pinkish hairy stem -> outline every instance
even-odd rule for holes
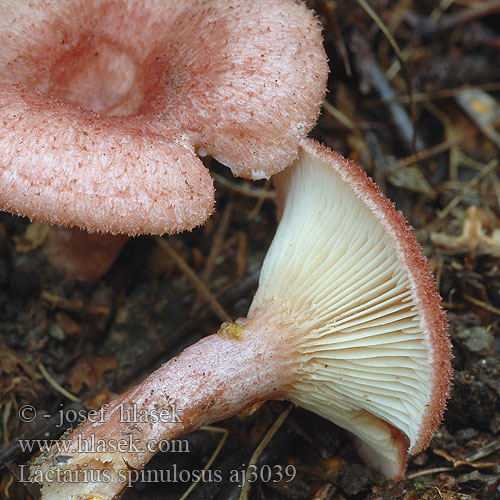
[[[86,498],[111,499],[127,485],[129,469],[142,469],[165,442],[202,426],[234,415],[258,402],[270,399],[280,399],[294,380],[294,368],[289,349],[278,348],[276,332],[271,332],[254,318],[243,328],[234,324],[229,327],[244,332],[241,338],[222,332],[203,339],[166,363],[137,386],[120,396],[94,418],[88,420],[68,435],[49,453],[38,458],[32,466],[32,481],[43,482],[43,498],[53,499]]]
[[[95,282],[108,272],[128,239],[128,236],[97,233],[90,233],[75,227],[71,228],[52,226],[44,247],[44,253],[51,264],[65,273],[65,277],[71,279],[81,279],[91,283]]]

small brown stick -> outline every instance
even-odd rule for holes
[[[411,473],[406,475],[406,478],[411,480],[412,479],[423,476],[431,474],[435,474],[443,472],[448,472],[455,471],[456,469],[452,467],[439,467],[437,468],[426,469]]]
[[[242,195],[253,198],[260,198],[275,199],[276,195],[274,191],[263,188],[257,188],[249,185],[245,182],[240,184],[227,179],[219,174],[212,172],[211,176],[212,175],[219,184],[228,189]]]
[[[186,276],[195,288],[204,298],[221,321],[230,321],[230,316],[227,312],[221,305],[216,298],[210,291],[206,285],[197,275],[178,253],[163,239],[157,236],[156,240],[159,246],[167,253]]]
[[[479,469],[491,468],[496,466],[498,462],[479,462],[460,459],[454,457],[445,451],[440,449],[434,449],[433,453],[447,460],[452,463],[454,468],[463,466],[467,466]]]
[[[253,219],[260,211],[264,202],[266,199],[266,197],[260,195],[255,206],[253,210],[249,213],[247,218],[249,221]],[[267,191],[270,185],[270,180],[266,180],[264,190]]]
[[[467,191],[475,186],[495,168],[498,166],[498,160],[494,158],[489,164],[485,165],[481,171],[472,179],[464,185],[460,193],[451,200],[448,204],[437,216],[436,220],[441,220],[451,213],[452,210],[461,202]]]
[[[248,497],[251,485],[250,478],[250,467],[256,464],[260,456],[269,443],[286,419],[294,405],[290,404],[280,415],[268,431],[255,450],[251,457],[245,473],[245,483],[239,496],[239,500],[248,500]]]
[[[500,316],[500,309],[497,308],[480,300],[468,295],[464,295],[463,297],[469,302],[482,308],[492,313],[496,314]]]
[[[222,245],[229,226],[231,215],[233,208],[233,202],[229,200],[223,212],[218,226],[212,241],[211,248],[201,278],[203,282],[208,283],[215,267],[215,261],[221,250]],[[191,316],[195,315],[201,304],[201,296],[199,292],[194,301],[191,312]]]
[[[500,449],[500,438],[498,438],[479,449],[466,456],[464,460],[470,461],[474,461],[481,458],[486,456]]]
[[[100,306],[86,306],[83,301],[79,299],[75,300],[68,299],[64,297],[59,296],[48,291],[45,290],[41,292],[41,298],[46,301],[51,305],[58,308],[72,312],[83,312],[92,315],[104,315],[109,314],[110,310],[108,307]]]
[[[500,12],[500,0],[491,0],[490,1],[486,1],[462,10],[456,13],[452,14],[443,15],[437,26],[437,30],[444,31],[452,28],[458,25],[468,23],[474,20],[493,14]]]
[[[448,150],[452,147],[473,136],[479,133],[478,129],[474,127],[466,130],[465,132],[453,138],[442,142],[418,153],[408,156],[393,163],[388,168],[389,172],[391,173],[401,168],[403,168],[412,164],[435,156]]]
[[[241,281],[245,275],[247,264],[247,259],[248,239],[246,233],[242,232],[237,233],[238,239],[237,238],[238,244],[236,254],[236,268],[237,266],[236,278],[237,282]]]

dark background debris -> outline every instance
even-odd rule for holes
[[[361,462],[347,433],[302,409],[294,409],[261,456],[257,466],[277,466],[295,471],[293,480],[256,481],[251,488],[250,499],[381,500],[492,500],[500,498],[500,187],[498,166],[500,122],[500,2],[493,0],[442,1],[372,0],[368,2],[382,24],[378,24],[359,0],[309,0],[324,26],[325,43],[331,66],[329,90],[321,118],[312,136],[353,159],[370,173],[412,224],[434,271],[449,318],[454,351],[455,382],[444,423],[428,451],[409,460],[408,480],[396,484],[385,482]],[[60,427],[58,411],[69,417],[85,409],[96,408],[140,379],[184,347],[219,328],[219,319],[186,275],[152,238],[131,239],[108,274],[92,286],[72,281],[46,265],[43,254],[43,227],[26,232],[30,221],[0,213],[0,498],[37,499],[38,489],[20,483],[22,467],[31,456],[19,446],[19,439],[57,438],[72,422],[66,418]],[[235,179],[215,161],[207,160],[216,180],[218,210],[203,228],[167,239],[174,252],[199,277],[213,299],[234,318],[245,314],[257,284],[259,269],[277,224],[271,185]],[[190,499],[238,499],[241,489],[228,479],[231,471],[244,471],[250,455],[287,404],[272,401],[248,418],[237,417],[216,425],[228,430],[228,437],[211,468],[221,472],[221,481],[200,481]],[[147,468],[202,470],[221,438],[221,434],[201,430],[186,437],[190,453],[162,453]],[[179,499],[190,483],[138,482],[122,497],[128,499]],[[17,413],[26,404],[38,409],[38,418],[22,423]],[[74,393],[71,401],[58,387]],[[43,366],[55,385],[42,375]]]

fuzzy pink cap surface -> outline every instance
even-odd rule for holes
[[[0,6],[0,208],[51,223],[113,233],[171,233],[194,227],[204,222],[214,208],[213,180],[195,153],[209,154],[232,169],[234,174],[254,179],[266,178],[288,166],[298,155],[298,146],[315,123],[326,88],[328,69],[319,22],[303,3],[290,0],[226,1],[218,0],[164,1],[156,0],[43,2],[6,0]]]

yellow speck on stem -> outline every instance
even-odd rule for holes
[[[491,112],[492,111],[490,103],[487,103],[478,99],[475,99],[470,102],[471,107],[478,113],[482,114]]]
[[[243,339],[244,331],[244,327],[236,323],[232,322],[224,322],[220,327],[217,333],[221,338],[232,338],[236,339],[241,340]]]
[[[266,402],[264,401],[259,401],[251,404],[238,413],[239,418],[244,418],[248,417],[252,415],[258,410],[259,410],[264,403]]]

